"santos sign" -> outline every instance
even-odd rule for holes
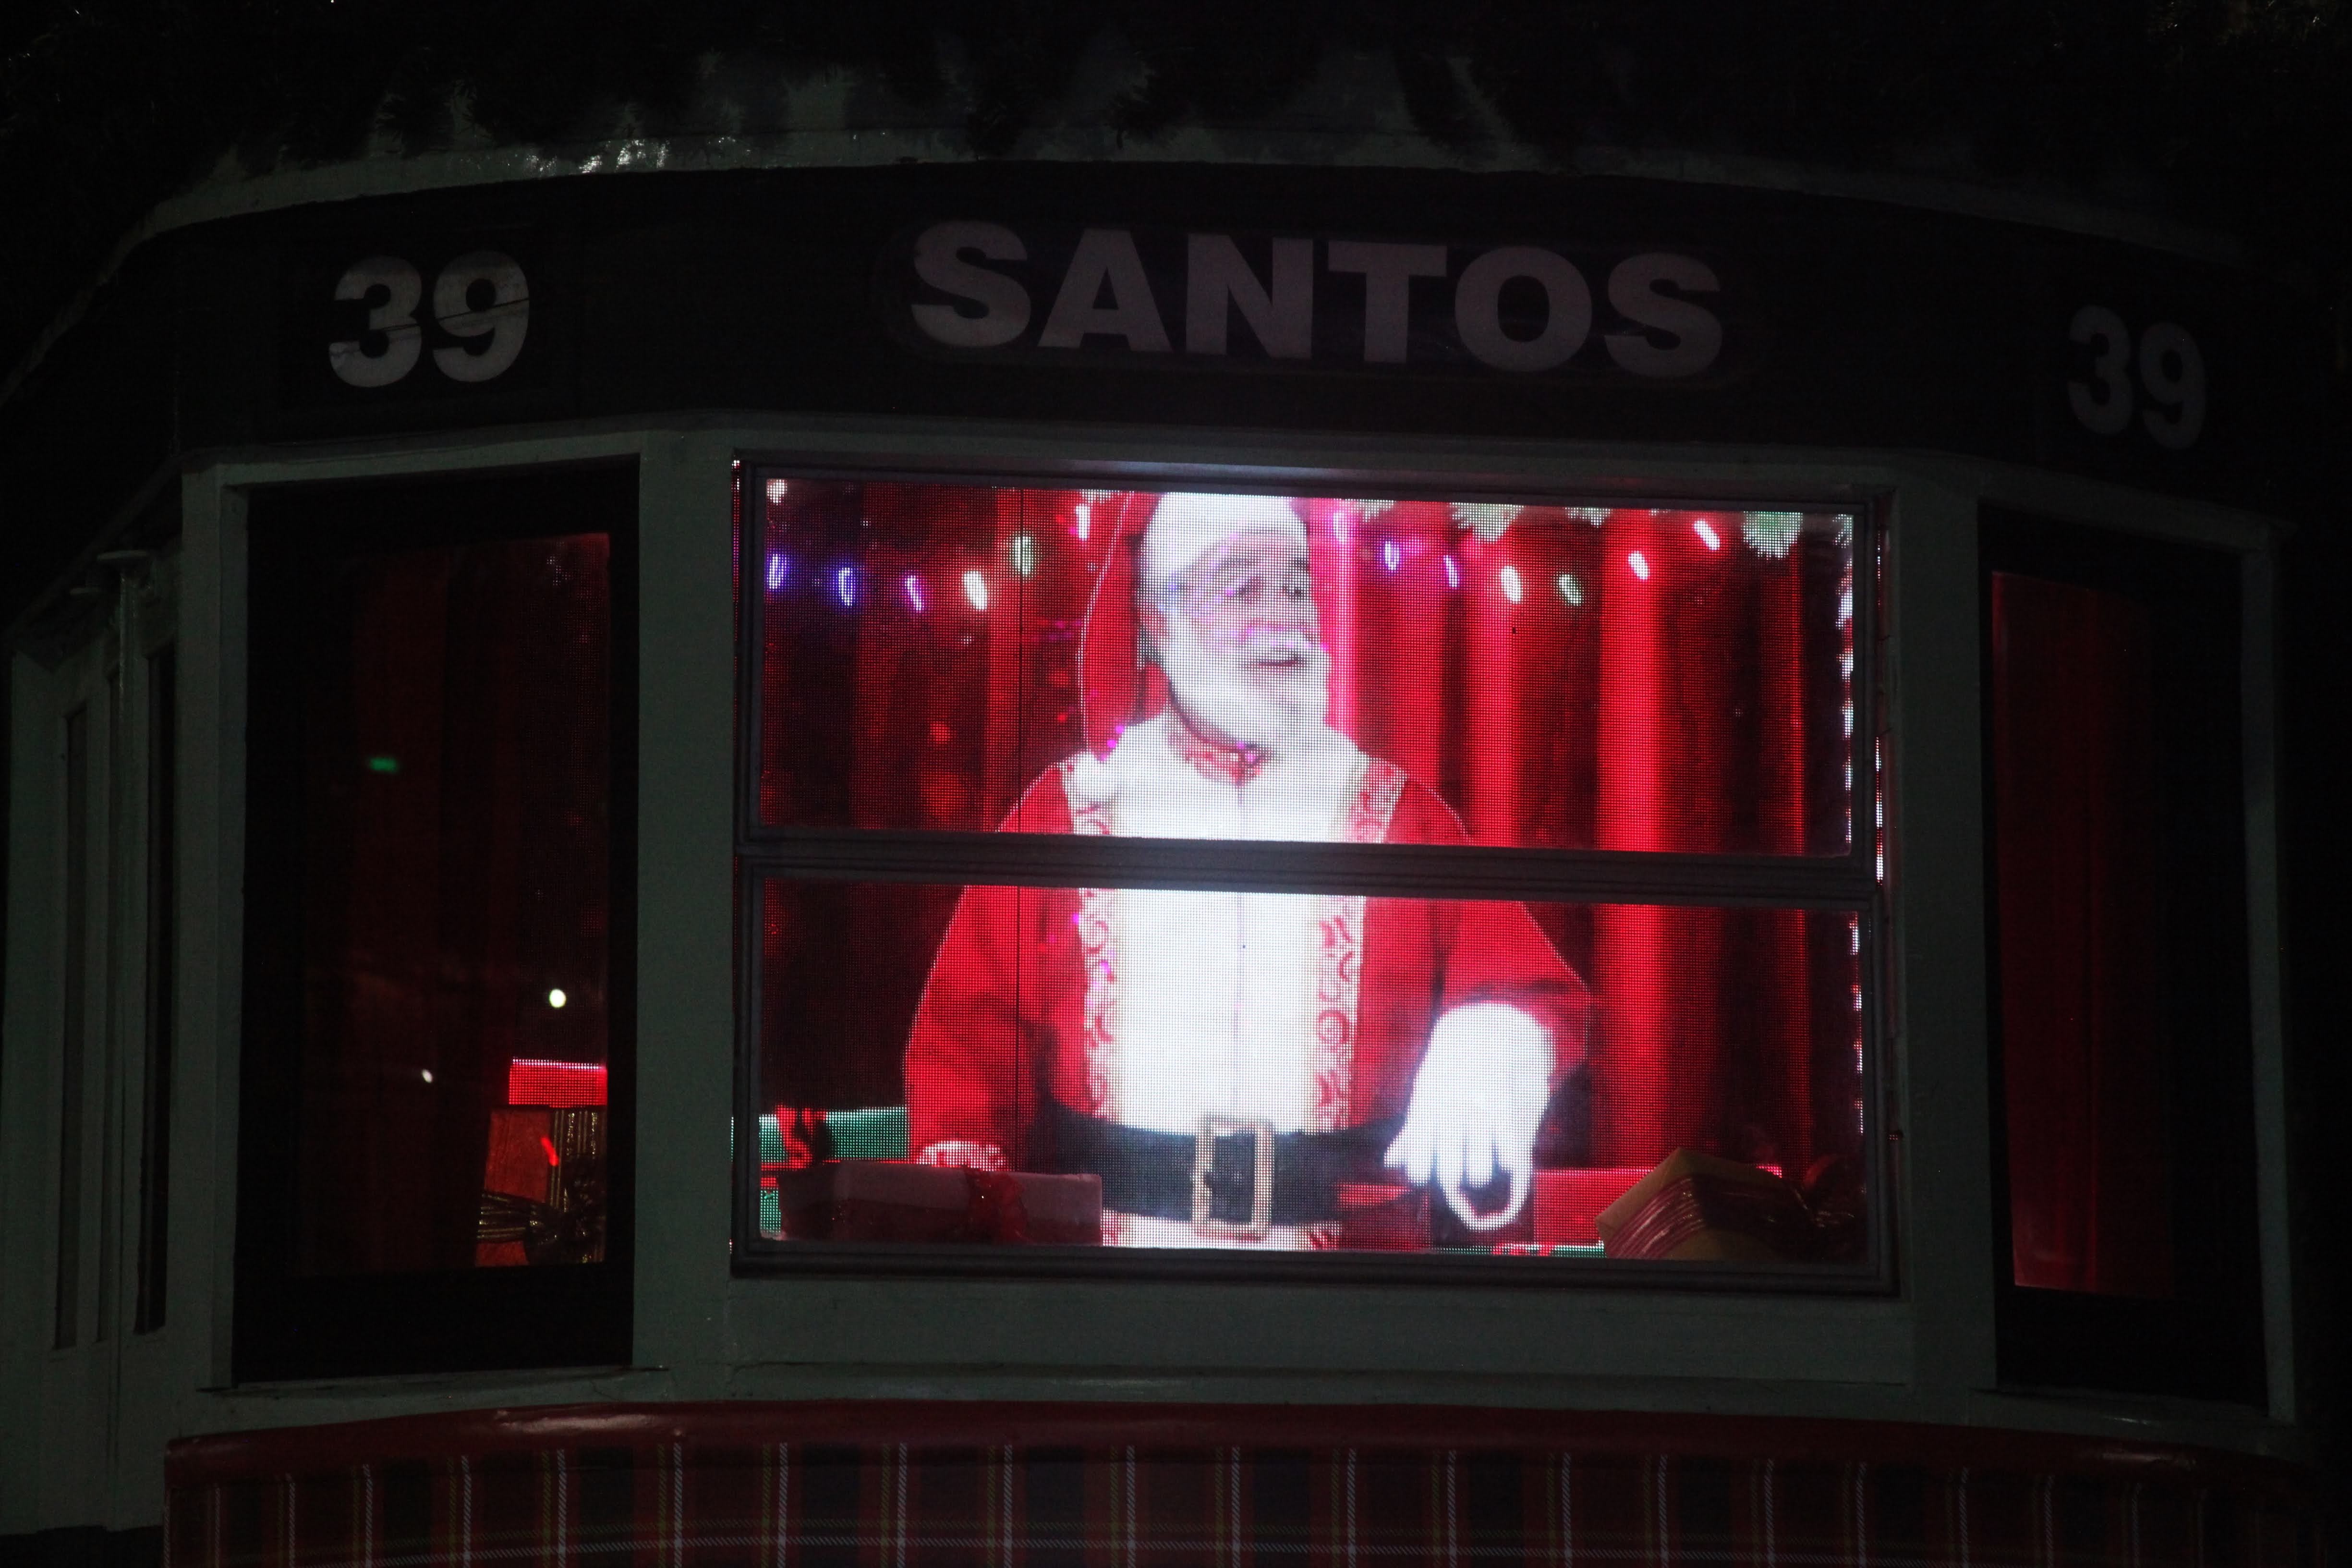
[[[1304,362],[1314,366],[1449,366],[1516,374],[1624,375],[1658,383],[1717,378],[1727,366],[1724,281],[1714,264],[1689,254],[1648,248],[1599,256],[1526,244],[1480,245],[1144,231],[1123,227],[1024,232],[994,222],[937,223],[893,247],[881,266],[883,309],[893,335],[920,350],[1045,360],[1066,353],[1161,363]]]

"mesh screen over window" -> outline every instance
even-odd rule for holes
[[[1852,518],[1843,513],[1575,508],[1321,498],[1221,498],[1227,516],[1190,519],[1174,542],[1143,548],[1162,497],[1150,492],[1024,489],[770,478],[752,500],[760,529],[756,589],[763,595],[758,819],[783,826],[986,830],[1004,823],[1038,775],[1084,751],[1107,758],[1129,730],[1150,725],[1170,704],[1169,663],[1196,677],[1176,705],[1214,706],[1217,669],[1178,616],[1139,661],[1129,587],[1230,520],[1270,538],[1286,531],[1265,506],[1288,513],[1310,593],[1314,667],[1287,687],[1362,751],[1393,763],[1454,808],[1472,841],[1491,845],[1804,856],[1843,856],[1850,843]],[[1246,836],[1314,838],[1319,832],[1268,823]],[[1168,837],[1226,836],[1171,818]],[[1166,581],[1143,581],[1149,598],[1166,600]],[[1234,586],[1200,581],[1194,597]]]
[[[1856,852],[1855,710],[1855,519],[1837,510],[1730,510],[1004,487],[814,478],[748,473],[738,589],[750,619],[744,861],[752,1060],[738,1120],[759,1123],[749,1245],[940,1243],[1370,1251],[1847,1265],[1866,1257],[1868,857]],[[1016,873],[925,875],[952,852]],[[1646,885],[1666,851],[1683,881]],[[958,850],[937,833],[997,835]]]

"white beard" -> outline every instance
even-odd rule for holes
[[[1157,656],[1179,710],[1194,727],[1209,729],[1232,742],[1278,757],[1302,750],[1319,737],[1327,725],[1329,655],[1319,646],[1301,649],[1299,661],[1286,669],[1241,666],[1204,647],[1181,616],[1171,616],[1168,635],[1160,639]]]

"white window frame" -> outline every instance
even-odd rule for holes
[[[121,1395],[118,1451],[136,1456],[184,1433],[390,1415],[447,1405],[661,1398],[851,1396],[1424,1402],[1822,1415],[2037,1427],[2293,1452],[2295,1357],[2287,1249],[2274,792],[2274,522],[2251,513],[1994,463],[1883,451],[1276,435],[932,419],[725,417],[668,425],[425,436],[314,450],[257,449],[200,456],[184,477],[184,579],[180,612],[182,904],[171,1322],[153,1394]],[[730,609],[731,463],[1116,474],[1124,484],[1203,483],[1334,493],[1359,473],[1411,471],[1443,488],[1762,503],[1792,494],[1877,508],[1885,531],[1887,616],[1880,668],[1888,742],[1887,1135],[1894,1142],[1896,1289],[1874,1298],[1605,1289],[1358,1287],[1210,1281],[734,1276],[729,1261],[729,1123],[733,1095],[734,628]],[[228,1386],[241,959],[245,497],[257,486],[481,471],[635,456],[640,481],[639,1087],[635,1355],[628,1368]],[[2247,863],[2269,1411],[2000,1391],[1994,1360],[1976,533],[1982,503],[2232,551],[2243,573]],[[27,910],[42,804],[21,788],[14,809],[15,911]],[[27,918],[10,921],[9,1039],[29,1013]],[[0,1469],[29,1457],[33,1437],[0,1426]],[[0,1393],[29,1363],[16,1339],[0,1367]]]

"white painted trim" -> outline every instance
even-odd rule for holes
[[[2269,519],[2006,466],[1890,451],[1482,441],[904,419],[810,419],[719,411],[655,425],[583,424],[201,453],[184,488],[188,546],[183,618],[185,840],[183,1080],[205,1079],[189,1097],[176,1189],[215,1197],[209,1222],[177,1237],[172,1435],[488,1405],[692,1397],[1206,1398],[1478,1403],[1552,1407],[1731,1411],[2010,1425],[2304,1456],[2307,1439],[2284,1419],[2192,1403],[1993,1394],[1979,849],[1953,822],[1977,820],[1974,518],[1979,500],[2261,552],[2276,533]],[[734,732],[711,679],[732,661],[724,603],[723,468],[732,457],[999,472],[1121,470],[1133,479],[1303,485],[1401,469],[1463,492],[1892,500],[1890,719],[1900,742],[1890,811],[1898,833],[1895,1068],[1905,1131],[1901,1294],[1864,1299],[1447,1289],[1401,1293],[1139,1280],[875,1280],[725,1276],[723,1173],[698,1173],[683,1146],[722,1124],[729,1077],[728,902],[708,891],[730,850]],[[689,1131],[670,1161],[642,1141],[641,1234],[672,1204],[709,1211],[677,1237],[640,1240],[636,1369],[352,1380],[225,1389],[236,1081],[241,763],[244,494],[255,485],[498,469],[631,455],[641,467],[640,746],[677,777],[640,785],[640,1054],[674,1076],[642,1100],[647,1116]]]

